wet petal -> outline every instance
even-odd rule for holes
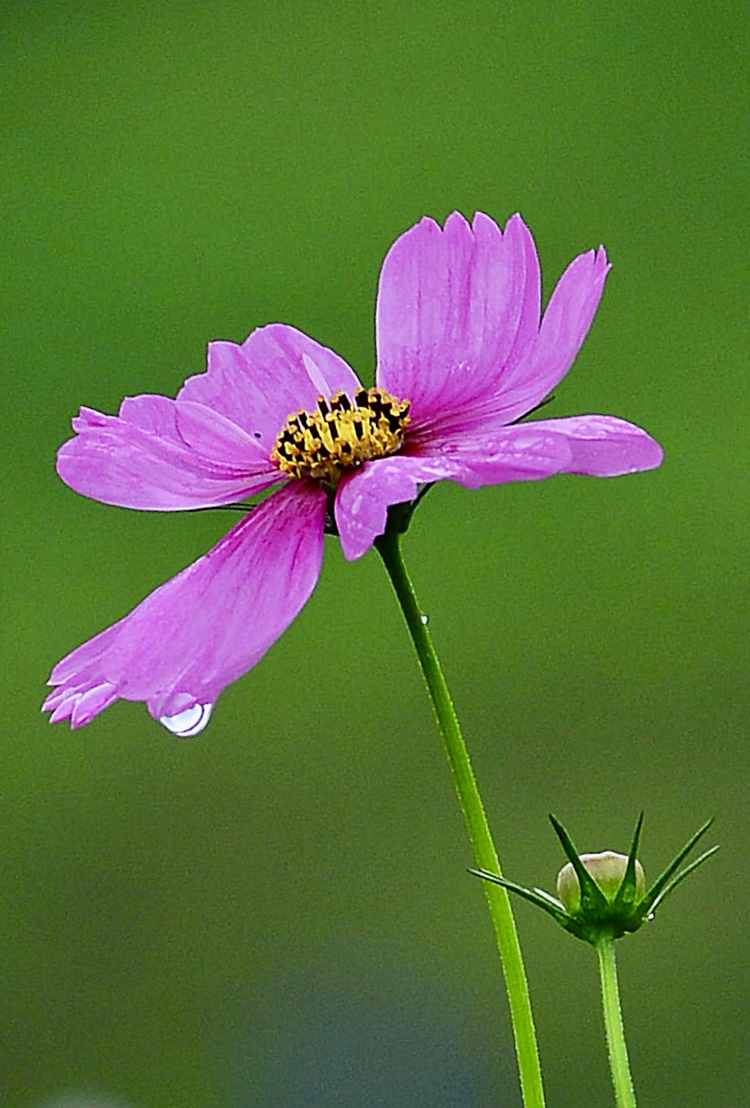
[[[663,449],[647,432],[638,426],[616,417],[600,415],[585,415],[574,417],[530,422],[522,426],[562,436],[566,439],[570,450],[570,461],[566,468],[566,472],[604,477],[648,470],[659,466],[663,458]]]
[[[347,559],[353,560],[362,556],[386,527],[387,510],[390,505],[415,499],[420,485],[453,476],[455,467],[448,459],[396,456],[370,461],[353,473],[344,476],[339,485],[335,503],[335,515],[343,553]]]
[[[538,425],[530,423],[509,427],[500,427],[489,432],[477,430],[470,435],[464,433],[452,441],[446,437],[442,438],[439,447],[432,444],[427,452],[432,458],[435,451],[453,467],[452,479],[468,488],[475,488],[490,484],[498,484],[522,480],[538,480],[569,469],[571,457],[570,446],[565,436],[553,433]]]
[[[530,233],[518,214],[509,220],[504,232],[486,215],[477,212],[471,226],[455,211],[442,227],[427,217],[397,240],[387,254],[380,276],[377,310],[378,383],[397,396],[410,398],[415,425],[445,418],[489,394],[496,393],[536,339],[539,322],[540,277],[536,250]]]
[[[277,434],[291,413],[300,408],[309,410],[315,407],[319,393],[329,395],[341,390],[353,396],[359,386],[358,378],[344,360],[297,329],[284,324],[272,324],[253,331],[242,345],[224,341],[210,343],[208,351],[208,369],[205,373],[189,378],[178,395],[178,400],[197,402],[211,408],[235,423],[263,445],[267,456],[273,447]]]
[[[261,446],[238,427],[225,420],[222,427],[207,422],[202,434],[194,430],[191,443],[181,432],[179,407],[174,400],[156,394],[124,399],[117,416],[109,416],[84,407],[72,423],[77,435],[62,445],[57,458],[57,471],[63,481],[80,493],[106,503],[139,509],[170,511],[229,503],[267,487],[280,478]],[[211,421],[211,412],[203,411],[205,421]],[[200,422],[193,411],[193,424]]]
[[[651,469],[659,465],[662,459],[662,448],[641,428],[618,418],[600,415],[527,422],[490,431],[475,429],[458,433],[453,441],[445,434],[424,448],[425,456],[446,459],[454,468],[454,480],[468,487],[522,480],[539,479],[562,472],[604,477]]]
[[[127,616],[69,654],[53,670],[49,683],[57,686],[44,704],[56,720],[70,717],[72,726],[81,726],[117,698],[145,701],[154,718],[178,716],[199,704],[204,709],[213,704],[225,686],[252,668],[298,614],[315,587],[321,567],[326,496],[318,486],[301,482],[281,488],[256,507],[204,556],[154,591]]]

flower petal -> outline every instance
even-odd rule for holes
[[[354,560],[362,556],[386,527],[387,511],[390,505],[415,499],[420,485],[453,476],[456,468],[449,459],[411,457],[397,455],[367,462],[353,473],[345,474],[340,481],[335,502],[335,516],[343,553],[348,560]]]
[[[564,471],[572,473],[603,477],[615,476],[657,468],[663,460],[663,449],[647,432],[638,426],[616,417],[592,414],[574,417],[531,422],[517,426],[534,429],[565,437],[570,449],[570,462]]]
[[[591,415],[562,419],[535,421],[489,430],[475,430],[470,434],[464,431],[451,440],[447,435],[422,447],[418,455],[398,455],[368,462],[355,472],[341,478],[335,504],[335,515],[343,553],[350,561],[362,556],[386,527],[388,506],[415,499],[420,485],[446,478],[469,488],[526,480],[538,480],[560,473],[577,473],[595,476],[613,476],[658,466],[663,455],[660,447],[643,429],[615,417]]]
[[[577,417],[527,422],[490,431],[479,429],[458,433],[453,441],[445,435],[422,449],[423,457],[444,460],[454,468],[453,480],[470,488],[518,480],[535,480],[563,472],[605,477],[650,469],[659,465],[662,459],[662,448],[642,428],[615,417],[599,415],[586,415]]]
[[[207,372],[188,379],[178,395],[178,400],[197,402],[215,410],[242,428],[252,437],[262,444],[268,457],[280,430],[290,414],[301,408],[309,410],[315,407],[319,394],[330,395],[341,389],[352,397],[359,386],[358,378],[344,360],[297,329],[283,324],[272,324],[253,331],[242,345],[224,341],[209,344]]]
[[[546,308],[536,341],[526,351],[525,355],[508,375],[503,388],[492,406],[494,417],[509,423],[538,405],[568,372],[587,334],[600,301],[610,266],[603,246],[578,256],[569,265],[558,282]]]
[[[49,683],[57,686],[43,706],[53,712],[53,720],[70,717],[73,727],[86,723],[116,698],[145,701],[154,718],[177,716],[196,705],[212,705],[225,686],[254,666],[300,611],[317,583],[322,560],[326,494],[317,486],[305,481],[282,487],[256,507],[204,556],[155,590],[128,615],[69,654],[53,669]]]
[[[470,435],[464,432],[452,442],[443,436],[439,446],[430,445],[425,451],[425,456],[435,457],[434,449],[440,452],[436,455],[453,467],[452,479],[466,487],[471,488],[522,480],[538,480],[569,469],[571,458],[570,446],[565,436],[547,431],[543,425],[530,423],[486,431],[475,431]]]
[[[279,474],[260,445],[239,428],[225,420],[222,427],[207,424],[201,436],[195,429],[190,443],[181,432],[179,407],[174,400],[156,394],[124,399],[117,416],[109,416],[84,407],[72,423],[77,435],[62,445],[57,458],[57,471],[63,481],[80,493],[106,503],[139,509],[170,511],[230,503],[279,481]],[[204,421],[211,421],[211,413],[203,411]],[[193,423],[200,423],[193,412]]]
[[[471,226],[455,211],[442,227],[427,217],[396,240],[386,256],[380,275],[377,309],[378,383],[397,396],[411,399],[414,426],[445,418],[486,396],[502,390],[505,380],[536,340],[539,322],[540,277],[536,250],[530,233],[518,214],[509,219],[504,232],[485,214],[477,212]]]

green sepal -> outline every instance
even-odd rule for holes
[[[511,880],[487,870],[470,868],[468,872],[475,876],[502,886],[506,889],[513,892],[541,908],[560,922],[562,917],[566,917],[567,913],[563,905],[548,894],[542,895],[535,889],[529,889]]]
[[[579,881],[580,889],[580,915],[585,916],[590,919],[595,916],[606,917],[610,907],[609,902],[604,894],[583,864],[574,844],[567,831],[551,812],[549,819],[562,845],[564,852],[573,866]]]
[[[562,903],[549,894],[542,890],[526,888],[511,880],[487,870],[470,868],[468,872],[481,879],[495,883],[525,899],[543,910],[565,929],[580,938],[586,938],[585,929],[581,927],[579,921],[569,914]]]
[[[663,888],[661,892],[649,905],[647,911],[647,917],[652,917],[656,910],[668,895],[670,895],[681,882],[720,849],[720,844],[718,844],[706,851],[683,870],[670,882]]]
[[[640,907],[644,916],[651,914],[656,904],[661,902],[668,893],[672,891],[681,880],[699,864],[716,851],[717,847],[702,856],[674,881],[671,881],[672,876],[693,848],[712,825],[714,821],[713,817],[703,824],[691,838],[658,878],[647,892],[642,901]]]
[[[637,901],[636,860],[644,818],[643,810],[639,816],[634,833],[630,849],[625,873],[616,895],[611,905],[611,913],[625,917],[631,916]]]

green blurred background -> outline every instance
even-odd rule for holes
[[[141,705],[120,703],[80,732],[50,727],[38,711],[49,666],[207,548],[228,525],[225,514],[152,515],[109,508],[75,495],[54,476],[54,454],[81,402],[112,413],[124,395],[174,391],[202,367],[208,339],[242,340],[255,325],[287,320],[340,352],[369,379],[373,364],[373,306],[379,264],[392,239],[422,215],[482,209],[501,221],[521,209],[539,243],[547,294],[572,255],[604,241],[615,264],[591,335],[548,415],[609,412],[646,425],[667,450],[661,471],[609,481],[569,477],[469,492],[444,484],[426,499],[407,540],[408,557],[460,710],[508,874],[550,888],[561,857],[545,815],[554,809],[585,849],[625,849],[638,809],[648,813],[642,860],[652,876],[709,814],[724,851],[665,908],[658,923],[621,944],[622,987],[640,1105],[709,1108],[746,1104],[748,1073],[741,1008],[746,991],[746,747],[747,473],[745,307],[747,140],[740,51],[746,15],[737,3],[302,2],[5,3],[0,18],[2,206],[4,627],[0,954],[0,1103],[9,1108],[322,1108],[329,1105],[469,1108],[519,1105],[507,1013],[480,887],[464,872],[470,860],[442,752],[390,588],[375,554],[349,565],[330,541],[322,581],[302,616],[253,673],[227,690],[206,733],[183,743],[155,726]],[[551,1108],[611,1104],[593,955],[525,904],[517,911],[533,990]]]

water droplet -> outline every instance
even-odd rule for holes
[[[160,717],[160,722],[167,730],[180,737],[191,737],[200,733],[207,726],[213,710],[213,704],[196,704],[188,709],[174,715]]]
[[[421,622],[423,625],[427,625],[429,621],[429,619],[428,615],[423,613],[420,617]]]

